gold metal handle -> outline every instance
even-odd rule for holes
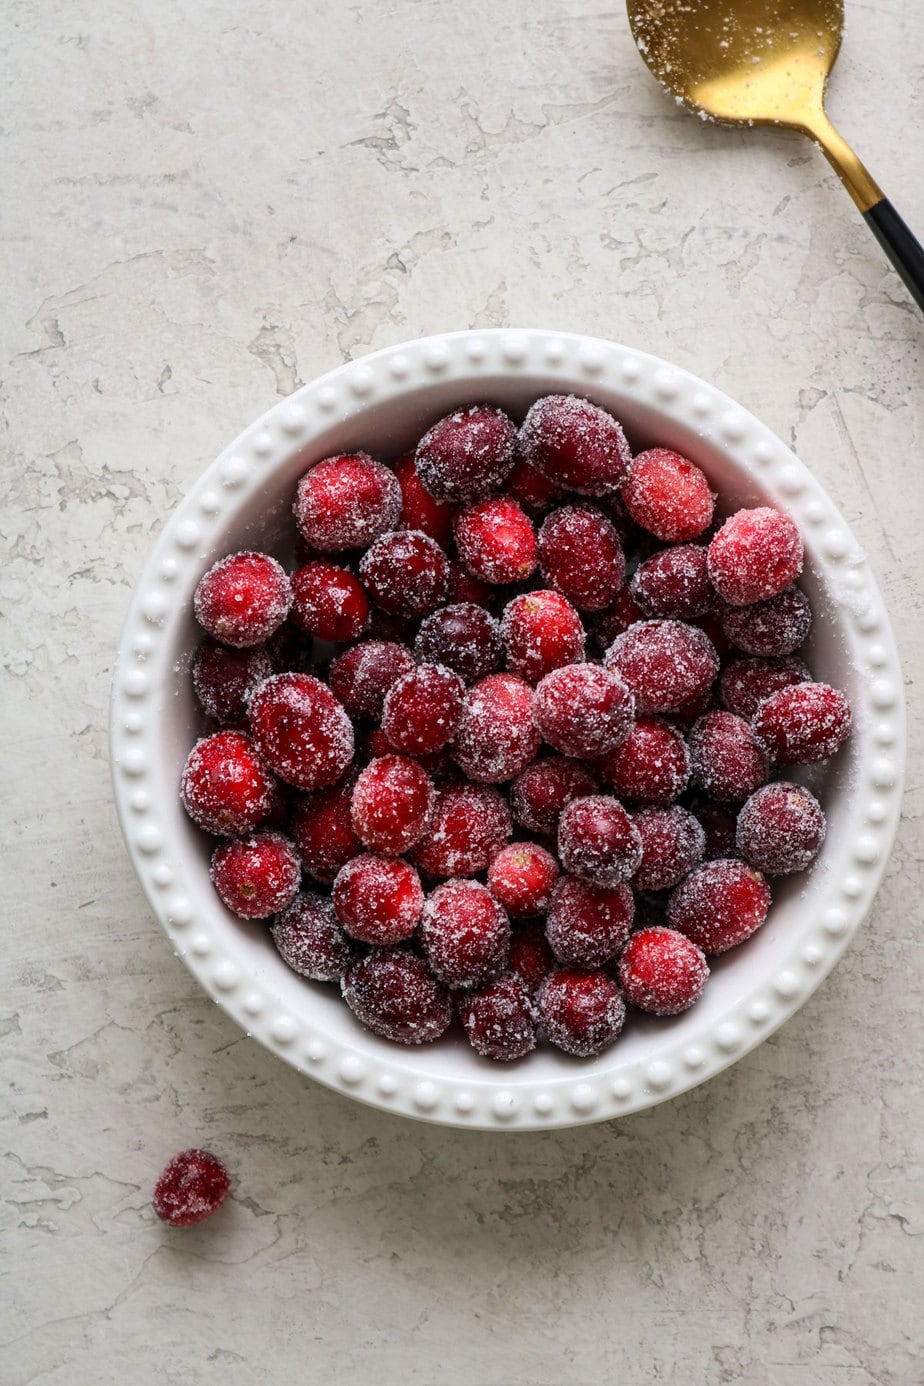
[[[853,150],[834,128],[823,109],[819,109],[800,118],[800,126],[820,147],[862,213],[868,212],[871,207],[882,201],[884,194]]]

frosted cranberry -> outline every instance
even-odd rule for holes
[[[470,603],[490,609],[497,602],[499,595],[497,590],[473,576],[460,562],[451,560],[449,566],[449,578],[446,597],[447,603],[452,604]]]
[[[527,986],[519,976],[508,973],[491,984],[462,998],[459,1005],[460,1018],[470,1043],[478,1054],[495,1061],[508,1062],[521,1058],[535,1048],[538,1013]]]
[[[542,574],[549,586],[559,591],[579,610],[599,611],[609,606],[616,598],[625,573],[625,559],[618,535],[609,520],[596,509],[566,507],[553,511],[544,521],[539,533],[538,548]]]
[[[612,887],[632,877],[641,863],[642,849],[641,836],[623,807],[615,799],[599,794],[571,800],[561,813],[558,830],[558,855],[565,870],[595,885]]]
[[[512,918],[529,917],[546,913],[559,872],[557,860],[543,846],[530,842],[517,842],[502,848],[493,859],[488,869],[487,884],[492,893]]]
[[[803,560],[803,544],[797,526],[789,516],[768,507],[738,510],[726,521],[710,543],[708,551],[709,573],[715,589],[727,603],[736,606],[764,601],[780,593],[791,584],[801,571]]]
[[[302,862],[303,869],[323,884],[330,884],[344,864],[362,851],[362,845],[353,828],[351,818],[352,776],[344,783],[317,793],[302,797],[295,809],[289,826],[289,830]]]
[[[350,764],[354,750],[353,727],[345,711],[325,683],[308,674],[282,673],[266,679],[252,695],[248,709],[251,732],[259,750],[271,767],[283,780],[305,790],[321,788],[336,782]]]
[[[852,715],[848,702],[842,693],[823,683],[802,683],[788,686],[771,695],[760,703],[754,715],[752,724],[757,740],[775,762],[782,764],[804,764],[822,761],[834,755],[849,737]]]
[[[323,553],[366,547],[381,535],[397,526],[401,512],[402,496],[398,480],[391,470],[364,453],[332,456],[319,462],[302,476],[298,484],[294,511],[299,532],[308,544]]]
[[[510,926],[506,912],[485,886],[474,880],[450,880],[437,887],[427,899],[421,920],[420,935],[431,967],[435,975],[451,987],[483,987],[506,969],[510,939]]]
[[[722,953],[746,940],[765,922],[771,899],[770,891],[763,876],[742,861],[725,858],[705,862],[694,869],[670,896],[667,911],[668,924],[687,936],[707,954]]]
[[[696,627],[669,620],[652,620],[633,625],[613,642],[604,658],[604,666],[620,674],[635,696],[638,713],[666,712],[680,708],[683,704],[703,695],[709,688],[718,672],[719,662],[714,648],[705,633]]]
[[[692,810],[704,831],[705,841],[704,855],[706,859],[713,859],[737,856],[737,852],[735,839],[737,818],[735,809],[706,800],[693,802]]]
[[[783,688],[799,683],[811,681],[811,674],[803,662],[795,656],[768,658],[741,656],[729,661],[722,670],[719,682],[720,696],[726,708],[740,717],[751,719],[761,701]]]
[[[416,667],[414,657],[406,647],[395,642],[370,640],[362,642],[343,653],[332,663],[329,673],[330,688],[351,717],[377,718],[381,716],[386,693],[399,678]]]
[[[765,751],[756,739],[749,723],[729,712],[714,711],[699,719],[693,726],[689,740],[693,783],[713,799],[726,803],[740,803],[768,779],[769,762]]]
[[[440,665],[423,664],[403,675],[392,685],[385,697],[382,715],[382,728],[394,749],[411,754],[417,754],[437,751],[452,739],[460,722],[465,687],[459,675]]]
[[[705,835],[702,827],[693,814],[675,804],[669,808],[648,808],[638,811],[632,818],[642,840],[642,856],[641,863],[633,878],[633,885],[640,890],[655,891],[672,888],[678,884],[692,868],[702,862],[705,846]]]
[[[707,549],[694,545],[679,545],[654,554],[640,565],[630,582],[630,590],[638,606],[647,617],[688,620],[705,615],[715,603],[715,594],[707,572]]]
[[[826,818],[821,806],[810,791],[801,786],[786,782],[777,782],[758,789],[743,806],[738,817],[736,841],[739,852],[750,865],[771,876],[803,871],[816,857],[826,837]]]
[[[485,676],[499,669],[503,658],[503,643],[498,621],[480,605],[472,603],[457,603],[442,608],[428,616],[422,623],[415,642],[415,652],[423,662],[446,666],[468,683]]]
[[[457,549],[464,566],[477,578],[492,585],[523,581],[533,573],[537,565],[536,537],[531,522],[516,502],[504,497],[495,497],[457,511],[453,524]]]
[[[688,736],[694,725],[706,715],[719,710],[717,700],[713,691],[709,689],[697,697],[666,714],[668,720],[684,734]]]
[[[236,647],[247,647],[263,643],[282,625],[290,608],[292,595],[289,579],[279,563],[267,554],[245,551],[223,557],[199,581],[194,596],[194,612],[199,624],[211,635],[224,644]]]
[[[231,1181],[227,1170],[217,1157],[205,1150],[194,1148],[183,1151],[171,1159],[158,1178],[153,1192],[152,1205],[157,1218],[173,1227],[184,1227],[198,1224],[213,1215],[224,1202],[230,1190]]]
[[[417,873],[408,862],[396,858],[365,854],[352,858],[339,872],[333,884],[332,893],[333,906],[340,924],[352,938],[378,946],[388,946],[410,938],[419,924],[424,901],[424,893]]]
[[[518,459],[507,481],[505,489],[507,494],[520,505],[526,513],[535,516],[541,514],[562,501],[566,494],[565,490],[554,481],[543,475],[523,459]]]
[[[338,980],[352,959],[354,952],[349,940],[338,923],[331,898],[313,893],[301,891],[275,919],[271,932],[277,951],[288,966],[301,975],[314,981],[327,982]]]
[[[534,685],[554,669],[582,660],[584,655],[585,633],[577,612],[563,596],[554,591],[540,590],[516,596],[504,609],[501,628],[508,666],[512,672]]]
[[[515,457],[516,431],[510,419],[499,409],[478,405],[456,411],[440,420],[421,438],[416,451],[416,468],[419,479],[428,492],[438,500],[471,502],[484,498],[501,487],[513,468]]]
[[[693,618],[692,623],[704,632],[710,640],[721,662],[732,650],[732,645],[725,633],[718,610],[714,608],[704,616]]]
[[[657,718],[642,718],[635,723],[625,741],[598,759],[594,765],[603,784],[614,791],[617,797],[633,802],[665,807],[674,802],[686,788],[690,773],[690,756],[682,734],[667,722]]]
[[[430,536],[445,550],[452,540],[452,517],[456,507],[452,504],[435,499],[423,486],[417,473],[414,456],[413,452],[401,459],[394,468],[401,488],[402,500],[400,527],[407,530],[419,530]]]
[[[409,648],[413,644],[418,622],[414,617],[394,615],[383,611],[379,606],[373,605],[370,614],[369,622],[364,632],[364,639],[399,644]]]
[[[522,680],[510,674],[495,674],[479,681],[466,692],[453,750],[456,761],[469,779],[484,783],[498,783],[514,778],[535,756],[541,744],[533,709],[534,695],[532,688]]]
[[[186,812],[201,829],[217,835],[235,836],[249,832],[267,817],[272,807],[275,782],[267,766],[249,737],[237,731],[223,731],[199,741],[188,756],[181,778],[180,795]]]
[[[239,722],[245,719],[248,700],[255,687],[273,672],[272,662],[265,646],[261,645],[238,649],[225,646],[207,638],[198,647],[193,661],[192,674],[194,691],[200,704],[208,715],[221,723]]]
[[[721,615],[723,629],[729,641],[737,648],[753,655],[768,656],[785,656],[800,647],[808,636],[812,622],[812,611],[807,597],[799,588],[791,587],[774,597],[745,606],[725,606]]]
[[[401,947],[376,951],[350,966],[344,974],[341,984],[343,998],[357,1019],[375,1034],[392,1041],[407,1044],[431,1043],[446,1031],[451,1021],[452,1009],[449,992],[432,974],[426,963],[414,954]]]
[[[512,826],[508,807],[500,792],[487,786],[458,783],[437,790],[434,808],[428,828],[414,849],[413,856],[421,870],[436,878],[473,875],[485,871],[494,857],[511,835]]]
[[[601,967],[617,956],[631,933],[634,914],[634,898],[631,888],[624,883],[608,888],[597,887],[571,876],[563,876],[555,888],[546,923],[546,933],[553,952],[558,961],[566,965],[592,969]]]
[[[535,699],[535,716],[541,733],[546,742],[565,755],[584,757],[598,756],[624,741],[632,730],[635,699],[620,676],[597,665],[580,664],[554,670],[543,678],[537,688]]]
[[[446,556],[436,542],[421,531],[393,531],[383,535],[366,551],[360,562],[360,575],[372,600],[387,613],[407,617],[424,616],[445,602],[449,578],[449,565]]]
[[[562,969],[549,975],[539,992],[538,1001],[541,1026],[550,1042],[568,1054],[578,1057],[592,1057],[605,1051],[619,1036],[625,1020],[625,1004],[616,983],[603,972]]]
[[[555,961],[543,926],[539,923],[522,925],[512,932],[508,963],[509,969],[523,980],[531,995],[535,996],[546,976],[552,971]]]
[[[618,489],[628,473],[631,463],[631,452],[621,426],[610,414],[585,399],[569,395],[550,395],[536,401],[529,410],[519,433],[520,454],[527,463],[556,483],[583,494],[599,496]]]
[[[620,589],[613,603],[595,616],[591,624],[591,629],[594,641],[598,648],[605,650],[613,643],[616,638],[634,624],[644,621],[645,617],[633,598],[628,584],[624,584]]]
[[[221,899],[232,912],[246,919],[263,918],[284,909],[298,891],[301,874],[300,864],[294,845],[277,831],[263,831],[246,838],[238,838],[220,844],[213,854],[211,865],[211,878]]]
[[[329,562],[317,561],[298,569],[292,576],[293,603],[292,619],[298,626],[318,639],[344,643],[356,639],[368,624],[370,608],[368,599],[358,579],[346,569]]]
[[[522,771],[511,786],[511,802],[515,821],[527,830],[549,836],[556,835],[561,811],[573,799],[593,794],[598,788],[597,782],[586,767],[573,760],[555,756],[547,756],[533,762]]]
[[[397,855],[407,851],[423,835],[433,809],[434,791],[431,779],[422,767],[407,757],[391,754],[374,759],[360,774],[353,789],[351,808],[352,823],[357,834],[366,847],[375,852]]]
[[[676,930],[655,927],[637,931],[629,941],[619,961],[619,981],[627,1001],[646,1012],[661,1016],[673,1016],[690,1008],[701,996],[709,976],[709,968],[703,951],[691,940]]]
[[[697,466],[677,452],[664,448],[654,448],[636,456],[627,480],[621,490],[622,499],[633,520],[650,534],[665,542],[682,543],[698,537],[711,524],[715,502],[715,497],[704,474]]]

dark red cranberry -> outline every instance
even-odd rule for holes
[[[292,601],[291,587],[285,571],[275,559],[263,553],[244,551],[219,559],[201,579],[194,594],[194,612],[199,623],[209,634],[224,644],[236,647],[248,647],[264,643],[284,622]]]
[[[592,664],[576,664],[553,670],[540,681],[535,696],[535,718],[543,739],[555,749],[566,755],[585,757],[599,756],[625,741],[631,731],[634,715],[634,697],[619,674]]]
[[[343,783],[317,793],[303,796],[296,806],[289,826],[289,830],[306,872],[323,884],[331,884],[341,867],[362,851],[362,845],[352,826],[350,809],[352,796],[353,776]]]
[[[427,964],[413,953],[399,947],[377,950],[348,968],[341,983],[344,1000],[360,1022],[381,1037],[404,1044],[419,1044],[435,1041],[448,1027],[453,1016],[449,992],[432,974]]]
[[[621,427],[611,415],[588,400],[569,395],[550,395],[536,401],[529,410],[518,435],[520,454],[527,463],[556,483],[583,494],[598,496],[617,490],[625,479],[631,465],[631,452]]]
[[[648,808],[639,810],[633,817],[634,824],[642,839],[642,861],[633,878],[633,884],[638,890],[657,891],[671,888],[679,884],[691,869],[702,861],[705,848],[705,836],[703,828],[693,814],[676,805],[666,808]]]
[[[498,791],[486,785],[454,783],[437,790],[434,809],[426,832],[413,850],[414,859],[422,871],[435,878],[475,875],[486,870],[493,858],[511,835],[512,826],[507,802]]]
[[[708,552],[709,572],[714,587],[724,601],[735,606],[764,601],[779,594],[792,583],[802,570],[803,544],[797,525],[790,517],[767,506],[738,511],[726,521],[710,543]]]
[[[631,878],[641,862],[642,850],[641,837],[625,810],[615,799],[600,794],[572,800],[561,813],[558,830],[558,853],[560,862],[565,870],[595,885],[611,887]]]
[[[572,759],[548,755],[533,762],[518,775],[511,786],[511,802],[516,823],[529,831],[553,837],[557,832],[560,815],[565,806],[573,799],[593,794],[598,787],[596,781],[585,766]]]
[[[477,682],[465,694],[453,750],[456,761],[469,779],[483,783],[499,783],[514,778],[535,756],[540,746],[540,735],[534,715],[534,692],[528,684],[511,674],[493,674]]]
[[[185,1227],[197,1224],[212,1216],[224,1202],[230,1190],[231,1180],[227,1170],[217,1157],[205,1150],[194,1148],[183,1151],[171,1159],[160,1175],[154,1189],[152,1203],[156,1216],[171,1227]]]
[[[726,636],[733,645],[749,654],[761,656],[787,656],[801,646],[807,638],[812,625],[812,611],[807,597],[798,587],[790,587],[772,598],[745,606],[724,606],[722,613],[722,625]]]
[[[777,782],[758,789],[743,806],[738,817],[736,840],[739,852],[750,865],[769,875],[791,874],[806,869],[816,857],[825,839],[826,831],[826,817],[815,796],[806,788],[789,782]]]
[[[565,490],[554,481],[543,475],[522,459],[518,459],[507,481],[505,489],[507,494],[520,505],[525,512],[534,517],[542,514],[563,500],[566,495]]]
[[[421,938],[433,973],[450,987],[483,987],[506,969],[510,937],[510,926],[506,912],[485,886],[473,880],[451,880],[437,887],[426,901],[420,927]]]
[[[388,691],[383,705],[382,728],[394,749],[410,754],[420,754],[437,751],[452,740],[460,723],[465,687],[459,675],[440,665],[422,664],[399,678]]]
[[[707,570],[707,549],[694,545],[679,545],[661,551],[646,559],[635,572],[630,584],[630,590],[637,605],[647,617],[689,620],[704,616],[715,603],[715,595]]]
[[[722,953],[746,940],[765,922],[771,900],[770,891],[763,876],[742,861],[728,858],[708,861],[695,868],[673,892],[668,902],[667,915],[668,924],[687,936],[707,954]]]
[[[236,723],[244,720],[250,695],[258,684],[273,672],[273,666],[266,646],[261,645],[238,649],[228,647],[206,638],[198,647],[192,666],[193,687],[199,702],[207,714],[221,723]]]
[[[362,942],[379,946],[388,946],[409,938],[413,935],[420,920],[424,902],[424,895],[418,874],[408,862],[394,858],[366,854],[352,858],[339,872],[333,884],[332,895],[333,905],[339,922],[350,936]]]
[[[641,718],[634,725],[625,741],[594,762],[602,784],[614,791],[617,797],[632,802],[664,807],[674,802],[686,788],[690,773],[690,757],[684,738],[678,729],[660,718]]]
[[[505,584],[524,581],[535,571],[538,559],[535,534],[531,522],[516,502],[505,497],[492,497],[460,510],[454,517],[453,527],[458,554],[467,570],[480,580],[492,584]]]
[[[677,452],[664,448],[655,448],[637,455],[620,494],[634,522],[663,542],[684,543],[701,535],[711,523],[715,504],[715,497],[703,472],[694,464]]]
[[[549,1042],[571,1055],[584,1058],[598,1055],[608,1048],[619,1036],[625,1020],[625,1004],[616,983],[603,972],[562,969],[551,974],[543,984],[538,997],[540,1022]]]
[[[527,986],[519,976],[509,972],[489,985],[460,999],[459,1014],[469,1042],[478,1054],[495,1061],[508,1062],[521,1058],[535,1048],[538,1013]]]
[[[714,648],[706,635],[696,627],[669,620],[653,620],[633,625],[615,640],[605,655],[604,666],[619,673],[635,695],[638,713],[671,712],[707,692],[718,671],[719,662]]]
[[[221,843],[214,852],[211,865],[211,879],[221,899],[232,912],[245,919],[264,918],[284,909],[297,893],[301,875],[299,859],[292,843],[277,831],[262,831],[245,838],[238,838]]]
[[[531,995],[535,995],[547,975],[552,971],[555,961],[547,939],[544,926],[539,923],[528,923],[515,928],[512,933],[508,963],[510,971],[520,976],[525,983]]]
[[[669,1016],[681,1013],[694,1004],[702,994],[709,976],[709,968],[703,951],[686,936],[672,929],[655,927],[637,931],[630,939],[619,961],[619,982],[627,1001],[642,1010],[659,1016]]]
[[[408,617],[423,616],[433,611],[445,601],[449,582],[449,566],[447,558],[435,541],[421,531],[392,531],[381,536],[365,553],[360,562],[360,575],[373,602],[389,614]]]
[[[449,578],[446,597],[447,604],[469,603],[491,609],[496,605],[501,595],[498,590],[476,578],[459,561],[451,560],[449,567]]]
[[[700,718],[693,726],[689,740],[693,783],[711,798],[726,803],[740,803],[768,779],[769,762],[765,751],[756,739],[749,723],[729,712],[714,711]]]
[[[755,712],[752,723],[757,740],[775,762],[782,764],[803,764],[820,762],[834,755],[850,735],[851,710],[843,693],[823,683],[802,683],[785,687],[762,701]]]
[[[352,959],[354,952],[349,940],[338,923],[331,898],[310,892],[300,892],[275,919],[271,932],[277,950],[288,966],[301,975],[314,981],[329,982],[338,980]]]
[[[298,569],[292,576],[293,603],[292,620],[302,629],[320,640],[343,643],[356,639],[367,626],[370,613],[369,601],[359,581],[346,569],[326,561],[316,561]]]
[[[307,674],[281,673],[266,679],[251,696],[248,712],[251,731],[259,751],[270,766],[284,781],[306,790],[314,790],[336,782],[350,764],[354,753],[354,738],[352,725],[343,707],[323,681]]]
[[[442,608],[428,616],[422,623],[415,642],[415,652],[424,663],[443,665],[456,673],[468,684],[500,669],[504,649],[499,624],[482,606],[472,603],[457,603]]]
[[[395,855],[405,852],[421,838],[428,824],[435,800],[433,783],[423,768],[408,757],[391,754],[374,759],[360,774],[353,789],[351,815],[354,829],[361,840],[370,851]]]
[[[602,650],[608,649],[618,636],[635,624],[646,619],[632,597],[628,584],[624,584],[619,590],[613,603],[595,616],[591,625],[591,629],[595,645]]]
[[[504,609],[501,628],[508,667],[514,674],[534,685],[553,670],[582,660],[584,655],[585,633],[577,612],[566,598],[550,589],[525,593],[514,598]]]
[[[391,641],[368,640],[354,646],[334,660],[329,671],[329,686],[352,718],[380,718],[386,694],[399,678],[416,667],[414,656],[405,646]]]
[[[501,487],[513,468],[515,457],[516,431],[511,421],[501,410],[485,406],[472,406],[457,411],[443,418],[426,433],[417,446],[416,455],[417,476],[428,492],[438,500],[471,502],[486,498]]]
[[[724,667],[718,680],[722,702],[729,711],[748,720],[752,718],[760,702],[774,693],[793,684],[811,682],[811,674],[802,661],[794,656],[771,658],[742,656],[731,659]]]
[[[546,924],[546,933],[555,957],[565,965],[592,969],[601,967],[617,957],[632,930],[634,914],[633,892],[626,883],[607,888],[595,886],[571,876],[562,876],[555,889]]]
[[[708,800],[695,800],[691,808],[704,831],[705,839],[704,857],[707,859],[730,858],[738,855],[735,841],[737,817],[735,808],[715,803]]]
[[[394,472],[365,453],[329,457],[318,462],[299,480],[294,511],[298,528],[306,543],[323,553],[366,547],[384,533],[395,528],[399,521],[402,499],[400,486]]]
[[[576,608],[586,611],[602,611],[616,599],[625,573],[625,559],[619,538],[611,522],[597,509],[570,506],[553,511],[545,520],[539,533],[538,548],[542,574],[549,586],[562,593]]]
[[[235,836],[247,833],[267,818],[273,806],[273,796],[276,782],[250,737],[237,731],[223,731],[199,741],[188,756],[181,778],[180,793],[184,808],[196,824],[207,832],[219,835]]]

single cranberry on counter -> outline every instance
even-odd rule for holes
[[[550,1042],[570,1055],[577,1057],[593,1057],[605,1051],[619,1036],[625,1020],[625,1004],[616,983],[602,971],[581,971],[562,969],[551,974],[543,984],[538,997],[540,1024]]]
[[[772,759],[779,764],[802,764],[815,763],[828,759],[837,752],[849,736],[852,716],[848,702],[842,693],[826,684],[811,682],[790,685],[769,696],[757,706],[752,723],[756,738]]]
[[[789,685],[811,681],[811,674],[805,664],[794,655],[776,658],[768,657],[740,656],[730,659],[723,668],[719,680],[720,697],[727,710],[750,721],[761,701]]]
[[[398,525],[402,501],[401,487],[393,471],[362,452],[329,457],[320,461],[303,475],[298,484],[294,512],[299,532],[307,544],[323,553],[367,547],[381,535]]]
[[[647,891],[665,890],[678,885],[691,869],[702,861],[705,848],[705,836],[703,828],[693,814],[677,805],[666,808],[645,808],[635,813],[632,820],[642,839],[642,861],[631,882],[637,889]]]
[[[388,614],[405,617],[417,617],[427,615],[445,602],[449,583],[449,562],[443,551],[433,539],[421,531],[392,531],[382,535],[364,552],[359,565],[360,576],[372,601]]]
[[[787,656],[800,647],[808,637],[812,623],[812,610],[807,597],[798,587],[789,587],[774,597],[745,606],[724,606],[721,615],[723,630],[729,641],[740,650],[755,656]]]
[[[584,611],[602,611],[615,601],[625,574],[625,558],[619,538],[613,525],[599,510],[587,507],[568,506],[554,511],[546,518],[539,532],[538,549],[542,574],[549,586],[562,594],[577,608]]]
[[[506,497],[493,497],[459,510],[454,517],[453,526],[456,545],[460,559],[468,571],[480,580],[493,585],[524,581],[535,571],[538,559],[535,534],[531,522],[516,502]]]
[[[661,927],[653,927],[637,931],[629,940],[619,962],[618,974],[620,985],[628,1002],[643,1011],[660,1016],[673,1016],[690,1008],[702,995],[709,976],[709,967],[704,953],[692,940],[675,930]]]
[[[436,791],[436,799],[428,827],[411,853],[420,869],[431,877],[440,878],[471,876],[487,870],[491,861],[509,839],[512,829],[510,812],[504,797],[492,786],[453,782]]]
[[[531,917],[546,913],[552,896],[552,892],[560,873],[558,862],[552,854],[540,845],[532,842],[515,842],[501,849],[493,859],[488,868],[487,883],[492,893],[512,918]]]
[[[743,806],[738,817],[736,840],[739,852],[749,864],[768,875],[790,874],[806,869],[818,854],[826,836],[826,817],[815,796],[806,788],[789,782],[775,782],[758,789]]]
[[[360,1023],[379,1036],[399,1043],[419,1044],[432,1042],[445,1032],[452,1020],[452,1006],[448,989],[434,977],[426,963],[412,952],[397,947],[377,950],[349,967],[342,977],[341,989],[344,1000]]]
[[[622,500],[633,520],[644,530],[666,543],[684,543],[701,535],[709,526],[712,520],[716,498],[704,473],[693,463],[678,453],[666,448],[654,448],[637,455],[621,491]]]
[[[330,688],[352,718],[381,718],[385,697],[392,685],[402,676],[417,667],[414,655],[403,645],[391,641],[367,640],[350,648],[332,662],[329,672]]]
[[[689,739],[693,784],[714,800],[725,803],[740,803],[768,780],[769,763],[766,753],[756,738],[748,722],[727,711],[713,711],[698,719],[692,728]]]
[[[630,591],[637,605],[646,617],[690,620],[706,615],[715,604],[716,596],[707,572],[707,549],[693,544],[676,546],[656,553],[640,564],[630,583]]]
[[[180,795],[185,810],[196,824],[205,831],[220,836],[238,836],[249,832],[268,817],[273,808],[276,782],[250,737],[238,731],[223,731],[199,741],[188,756],[181,778]]]
[[[275,672],[267,647],[261,644],[240,649],[226,646],[207,638],[198,647],[192,664],[192,679],[196,697],[206,713],[220,723],[235,723],[245,720],[249,697],[260,682]]]
[[[415,641],[415,653],[425,663],[442,665],[457,674],[468,684],[499,670],[503,661],[504,646],[498,621],[480,605],[468,602],[459,602],[440,608],[422,622]]]
[[[451,987],[482,987],[500,975],[506,969],[510,939],[510,925],[506,912],[485,886],[475,880],[449,880],[436,888],[425,902],[420,927],[420,935],[431,967],[435,975]]]
[[[352,790],[356,775],[350,775],[342,783],[319,792],[302,796],[296,804],[289,826],[289,831],[305,871],[322,884],[330,885],[343,865],[362,852],[363,846],[353,828],[351,817]]]
[[[549,395],[538,400],[530,407],[518,436],[520,455],[524,461],[557,484],[582,494],[601,496],[617,490],[626,478],[631,465],[631,451],[621,426],[611,415],[588,400],[571,395]]]
[[[511,787],[511,804],[515,820],[522,828],[547,836],[554,836],[557,832],[560,815],[565,806],[573,799],[593,794],[598,788],[597,781],[585,766],[572,759],[558,756],[546,756],[532,762],[516,778]]]
[[[724,523],[709,545],[708,556],[709,574],[714,587],[724,601],[734,606],[742,606],[772,598],[788,587],[802,571],[803,543],[797,525],[788,515],[768,507],[739,510]]]
[[[419,530],[430,536],[445,550],[452,541],[452,517],[456,508],[454,504],[435,499],[424,487],[417,473],[414,454],[410,452],[395,465],[395,474],[401,487],[402,497],[400,528],[408,530]]]
[[[576,664],[554,670],[543,677],[535,692],[535,718],[543,739],[555,749],[566,755],[582,757],[600,756],[625,741],[633,726],[635,703],[631,692],[619,674],[597,665]]]
[[[325,683],[309,674],[282,673],[267,678],[251,696],[248,711],[251,733],[260,753],[280,778],[304,790],[320,789],[336,782],[351,763],[354,752],[353,728],[345,710]]]
[[[153,1192],[152,1205],[157,1217],[170,1226],[178,1228],[198,1224],[213,1215],[225,1201],[231,1186],[230,1176],[222,1163],[211,1153],[203,1149],[193,1148],[181,1152],[171,1159],[158,1178]]]
[[[642,838],[629,816],[618,801],[608,796],[593,795],[572,800],[561,813],[558,829],[558,854],[562,867],[567,871],[594,885],[612,887],[631,878],[639,867],[642,855]]]
[[[200,625],[212,636],[224,644],[241,648],[262,644],[283,624],[291,606],[292,594],[289,579],[281,565],[267,554],[244,550],[218,560],[200,580],[194,595],[194,613]]]
[[[592,969],[602,967],[618,955],[632,931],[635,905],[632,889],[626,883],[609,888],[597,887],[571,876],[562,876],[555,889],[546,923],[547,938],[557,960],[565,965]]]
[[[703,631],[696,627],[672,620],[648,620],[631,626],[613,642],[604,657],[605,667],[620,674],[635,696],[637,711],[641,714],[673,711],[708,691],[718,672],[719,662],[714,646]]]
[[[308,979],[321,982],[337,981],[352,960],[355,950],[338,922],[330,896],[301,891],[276,917],[271,930],[273,940],[279,954],[289,967]]]
[[[508,669],[531,684],[536,684],[552,670],[584,660],[585,633],[578,613],[564,597],[552,590],[539,590],[522,594],[514,598],[504,609],[501,628]]]
[[[362,585],[351,572],[330,562],[314,561],[296,570],[291,579],[293,593],[292,620],[300,628],[320,640],[343,643],[355,640],[367,626],[370,615],[370,605]]]
[[[512,933],[508,961],[509,969],[523,980],[531,995],[535,996],[546,976],[553,970],[555,960],[548,942],[544,926],[540,923],[527,923],[515,928]]]
[[[461,996],[459,1003],[460,1018],[472,1048],[483,1057],[500,1062],[511,1062],[524,1056],[535,1048],[538,1019],[538,1013],[528,988],[520,977],[510,972],[480,990]]]
[[[408,862],[395,858],[365,854],[353,858],[339,872],[333,884],[332,893],[333,906],[340,924],[351,937],[365,943],[386,946],[411,938],[420,920],[424,902],[424,893],[417,873]]]
[[[516,431],[510,419],[499,409],[484,405],[474,405],[454,412],[434,424],[417,445],[415,461],[418,478],[427,491],[437,500],[471,502],[483,499],[500,489],[513,468],[515,459]]]
[[[246,919],[264,918],[284,909],[297,893],[301,876],[301,867],[294,845],[278,831],[262,831],[245,838],[237,838],[221,843],[213,854],[210,872],[212,881],[222,901],[232,912]]]
[[[493,674],[475,683],[465,694],[453,748],[454,757],[465,775],[472,781],[494,784],[510,780],[535,758],[541,740],[534,713],[534,691],[526,682],[510,674]]]
[[[438,751],[453,739],[461,721],[465,687],[459,675],[441,665],[423,664],[403,675],[391,686],[384,700],[382,716],[382,729],[394,749],[409,754],[422,754]]]
[[[695,868],[673,892],[668,902],[667,919],[669,926],[682,932],[707,954],[720,954],[745,941],[765,922],[771,899],[770,890],[763,876],[740,860],[726,858],[708,861]]]
[[[428,824],[435,801],[434,787],[430,777],[422,767],[408,757],[390,754],[372,760],[360,773],[353,789],[351,805],[351,816],[354,829],[365,846],[375,852],[398,855],[405,852],[421,838]]]
[[[635,803],[666,807],[673,803],[687,787],[690,774],[690,755],[682,733],[675,727],[660,718],[638,718],[625,741],[596,760],[594,767],[603,785],[612,790],[618,798]]]

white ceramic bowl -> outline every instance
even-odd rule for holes
[[[393,1112],[441,1123],[506,1130],[551,1127],[605,1119],[653,1105],[718,1073],[766,1037],[806,1000],[835,962],[870,907],[897,828],[905,743],[902,682],[894,640],[877,586],[852,535],[825,492],[792,453],[760,422],[710,385],[656,358],[604,341],[534,330],[465,332],[415,341],[365,356],[306,386],[259,418],[207,469],[168,522],[139,580],[124,631],[114,681],[111,740],[115,793],[126,842],[144,891],[174,946],[208,993],[247,1031],[288,1063],[352,1097]],[[751,941],[716,960],[705,996],[691,1011],[669,1021],[634,1016],[616,1045],[594,1061],[576,1061],[546,1046],[512,1066],[492,1065],[450,1038],[418,1049],[393,1045],[363,1030],[332,988],[303,981],[277,957],[265,925],[240,921],[225,910],[208,880],[209,842],[186,817],[177,795],[181,767],[202,726],[187,671],[197,637],[191,598],[200,576],[220,555],[247,546],[287,555],[293,540],[291,509],[296,480],[310,464],[336,451],[362,449],[390,458],[409,448],[429,424],[460,403],[489,400],[519,418],[534,398],[552,392],[572,392],[593,398],[621,420],[635,449],[663,443],[693,457],[708,474],[725,510],[769,502],[794,516],[807,542],[804,584],[817,615],[808,660],[816,676],[846,690],[855,713],[853,738],[822,776],[820,792],[830,820],[827,842],[812,871],[775,885],[771,917]]]

